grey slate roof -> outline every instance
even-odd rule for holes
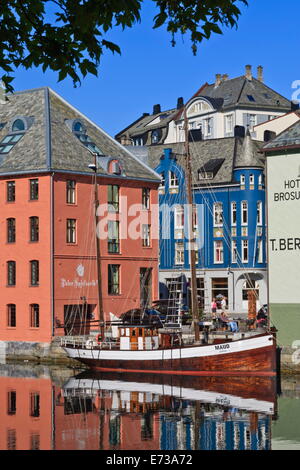
[[[273,90],[260,81],[254,78],[250,80],[243,76],[226,80],[221,82],[217,87],[213,84],[204,86],[198,96],[207,97],[211,99],[223,99],[223,103],[222,108],[225,109],[239,106],[253,108],[274,109],[290,111],[291,107],[291,102],[278,93]],[[248,95],[253,97],[254,101],[248,99]]]
[[[256,110],[280,111],[285,113],[291,111],[291,102],[259,80],[253,77],[250,81],[245,75],[231,79],[222,80],[218,86],[206,83],[198,90],[188,102],[189,103],[197,97],[202,97],[207,99],[217,111],[226,111],[232,108],[246,108]],[[181,118],[183,108],[167,110],[154,115],[144,115],[140,119],[129,125],[124,130],[119,132],[115,137],[119,140],[121,136],[125,134],[132,138],[148,134],[144,145],[151,145],[150,131],[156,129],[161,129],[162,135],[159,142],[163,142],[166,135],[169,122]],[[167,114],[167,117],[160,122],[153,125],[149,124],[160,116]]]
[[[156,181],[160,179],[157,174],[138,159],[79,111],[74,108],[52,90],[46,87],[15,93],[7,96],[6,104],[0,104],[0,123],[6,123],[4,127],[0,128],[0,141],[9,133],[9,129],[14,119],[19,116],[31,118],[32,124],[18,143],[13,147],[9,153],[0,156],[0,174],[37,171],[68,171],[84,173],[91,173],[87,166],[93,162],[93,154],[83,145],[66,124],[67,120],[79,119],[84,125],[89,136],[104,155],[118,159],[123,165],[126,177],[134,179],[138,178]],[[108,174],[105,167],[99,169],[99,173]]]
[[[300,120],[278,135],[272,140],[265,145],[262,150],[267,152],[284,148],[291,148],[300,147]]]
[[[119,139],[121,135],[126,134],[131,137],[141,136],[150,131],[158,129],[161,129],[164,134],[166,134],[167,125],[173,118],[177,114],[178,110],[176,109],[172,109],[170,110],[163,111],[156,114],[146,115],[142,116],[140,119],[129,125],[126,129],[119,132],[115,137]],[[161,121],[157,123],[152,125],[151,122],[155,120],[161,116]],[[166,135],[163,135],[164,139]]]
[[[245,149],[247,152],[247,156],[249,156],[248,149],[249,142],[245,144],[246,138],[236,137],[230,137],[228,138],[214,139],[197,142],[192,142],[189,147],[191,156],[192,164],[193,178],[194,184],[207,186],[207,181],[202,180],[198,181],[198,170],[202,170],[211,160],[218,159],[224,159],[224,161],[212,180],[209,180],[210,184],[220,184],[234,183],[233,174],[234,169],[240,167],[264,167],[264,157],[260,150],[264,143],[257,141],[252,141],[252,154],[253,160],[244,157]],[[160,159],[165,148],[171,148],[173,153],[176,154],[178,164],[184,165],[185,157],[185,147],[184,143],[175,143],[177,144],[160,145],[148,147],[148,165],[155,169],[160,163]]]

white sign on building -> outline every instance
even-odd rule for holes
[[[268,226],[269,284],[269,301],[272,305],[276,303],[283,304],[295,304],[300,303],[300,154],[287,154],[286,155],[272,156],[268,156],[267,161],[267,178]]]

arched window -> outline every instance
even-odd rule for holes
[[[79,121],[75,121],[73,127],[73,131],[76,132],[82,132],[80,133],[84,132],[84,129],[82,123]]]
[[[12,131],[15,132],[20,132],[25,131],[25,124],[23,120],[18,118],[18,119],[15,120],[12,125]]]

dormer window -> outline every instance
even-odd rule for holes
[[[212,110],[212,108],[206,101],[202,100],[201,101],[199,100],[190,106],[187,112],[187,114],[188,116],[198,114],[204,113]]]
[[[0,154],[7,154],[23,136],[24,135],[27,128],[26,122],[22,119],[18,118],[13,121],[13,122],[11,126],[11,130],[9,134],[4,137],[0,143]]]
[[[73,129],[74,132],[84,133],[84,129],[82,123],[78,121],[77,120],[74,124]]]
[[[199,181],[204,179],[208,180],[209,179],[213,179],[216,175],[220,169],[224,161],[224,159],[212,159],[208,161],[198,170],[198,179]]]
[[[159,129],[157,130],[153,130],[151,134],[151,144],[156,144],[160,141],[162,134],[161,130]]]
[[[213,179],[214,175],[213,176],[213,172],[206,172],[199,170],[198,171],[198,180],[206,179],[211,180],[209,179]]]
[[[14,132],[25,131],[25,124],[23,120],[21,119],[16,119],[13,124],[12,127],[12,131]]]
[[[103,153],[92,140],[87,133],[87,131],[85,126],[81,121],[77,119],[78,120],[68,121],[66,122],[71,129],[73,133],[85,147],[93,153],[95,153],[99,155],[103,155]]]
[[[110,173],[117,174],[115,175],[120,175],[122,172],[122,168],[118,160],[113,160],[109,163],[108,172]]]

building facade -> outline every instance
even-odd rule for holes
[[[266,162],[268,183],[267,191],[268,227],[269,279],[269,303],[272,322],[278,330],[278,342],[290,356],[293,368],[299,363],[299,352],[300,340],[299,336],[300,326],[300,305],[299,282],[300,256],[299,215],[300,185],[300,125],[298,121],[282,132],[273,140],[264,146],[263,150],[266,156]]]
[[[272,120],[290,112],[294,106],[291,102],[265,84],[263,77],[263,69],[260,65],[257,69],[257,77],[253,76],[252,67],[248,64],[243,75],[232,79],[226,74],[216,74],[215,82],[211,84],[206,83],[185,103],[188,124],[190,131],[190,138],[194,141],[232,137],[237,134],[245,136],[245,129],[250,128],[250,133],[254,131],[255,126]],[[154,105],[152,114],[144,113],[141,117],[121,131],[115,136],[116,140],[125,145],[142,146],[172,144],[184,141],[185,137],[184,131],[183,98],[178,98],[176,108],[163,111],[160,105]]]
[[[53,336],[68,334],[86,334],[97,325],[99,319],[94,200],[95,172],[88,166],[94,164],[96,153],[97,173],[97,194],[100,202],[99,211],[98,235],[100,239],[102,294],[105,319],[110,320],[110,313],[118,316],[127,310],[149,304],[157,297],[157,278],[158,242],[151,234],[155,229],[151,211],[152,206],[157,204],[159,179],[154,171],[147,167],[111,138],[85,116],[47,87],[9,95],[0,105],[0,152],[1,220],[0,251],[1,283],[0,287],[1,307],[0,340],[7,341],[50,342]],[[143,215],[144,225],[135,238],[130,237],[128,227],[137,217],[136,212],[129,216],[130,207],[138,205]]]
[[[196,254],[196,267],[198,298],[199,306],[206,312],[210,312],[212,299],[222,295],[227,298],[229,310],[237,313],[246,312],[248,308],[248,289],[255,289],[257,297],[257,308],[267,302],[266,239],[264,169],[258,153],[259,143],[252,141],[249,133],[244,139],[234,138],[191,145],[191,153],[193,172],[193,202],[195,206],[193,225],[197,241]],[[190,248],[188,226],[188,213],[184,159],[178,147],[165,149],[156,170],[162,177],[163,183],[160,188],[160,297],[168,296],[173,281],[181,275],[184,275],[183,303],[190,304]],[[224,158],[218,159],[210,159],[212,149]],[[198,155],[209,158],[200,165]]]

